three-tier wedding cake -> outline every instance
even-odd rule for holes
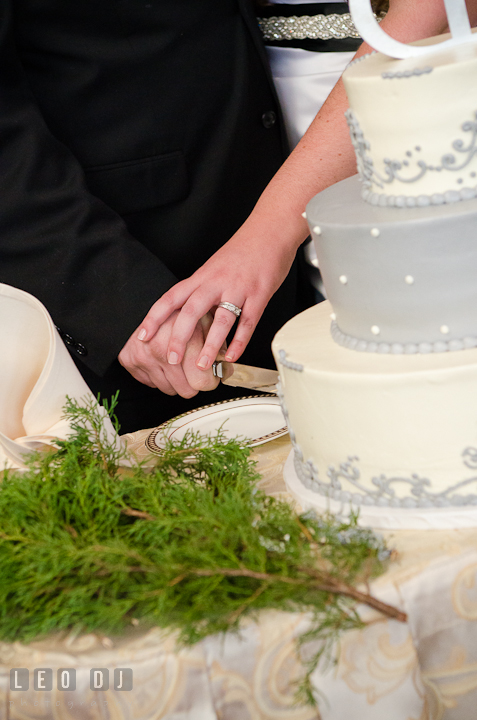
[[[309,203],[306,214],[315,243],[328,299],[288,322],[275,337],[273,349],[281,379],[283,402],[295,448],[286,469],[287,486],[302,504],[345,513],[358,508],[363,522],[382,527],[448,527],[477,525],[477,82],[477,43],[468,36],[463,43],[444,36],[416,44],[419,53],[400,60],[376,51],[353,62],[343,75],[350,106],[347,116],[360,174],[328,188]]]

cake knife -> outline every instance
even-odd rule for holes
[[[251,366],[238,363],[229,363],[222,361],[217,361],[212,364],[212,369],[215,376],[220,378],[223,384],[234,387],[238,387],[265,393],[277,393],[277,384],[279,376],[278,371]]]

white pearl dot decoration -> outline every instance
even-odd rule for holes
[[[345,275],[341,275],[339,278],[340,283],[344,285],[347,284],[348,280],[347,276]]]
[[[443,334],[448,334],[450,331],[449,327],[446,325],[442,325],[440,328],[440,332]]]
[[[379,335],[380,333],[380,328],[378,326],[374,325],[371,328],[371,332],[375,335]]]
[[[321,228],[319,226],[315,226],[313,229],[313,232],[317,235],[321,235]]]
[[[332,321],[336,320],[336,315],[335,313],[331,313],[330,316],[331,320],[334,320]]]
[[[305,220],[307,217],[307,216],[306,212],[304,212],[303,211],[302,216]]]
[[[408,276],[405,276],[404,280],[406,284],[410,285],[414,284],[414,277],[410,275],[406,275]]]
[[[379,229],[377,228],[372,228],[370,232],[371,236],[374,237],[379,237],[380,235],[381,234]]]

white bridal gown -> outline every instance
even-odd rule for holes
[[[290,47],[266,46],[274,80],[284,116],[291,147],[296,145],[312,121],[355,53],[351,52],[317,52]],[[275,0],[273,4],[308,4],[317,0]],[[326,0],[330,2],[343,2],[343,0]]]

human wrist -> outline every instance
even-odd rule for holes
[[[260,238],[261,245],[271,245],[275,250],[281,246],[283,251],[296,252],[309,234],[309,230],[303,214],[305,208],[297,203],[296,207],[285,206],[275,207],[259,201],[254,210],[240,230],[249,238]]]

